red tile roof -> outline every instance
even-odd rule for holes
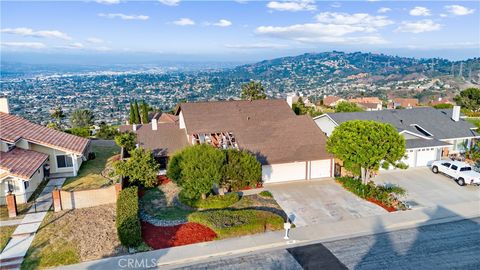
[[[25,119],[17,116],[0,112],[0,140],[1,140],[13,143],[22,138],[32,142],[60,150],[70,152],[77,154],[83,154],[91,141],[88,139],[69,134],[49,128],[36,124],[32,123]]]
[[[0,152],[0,168],[7,171],[11,175],[27,180],[31,178],[38,168],[48,159],[48,155],[38,152],[30,150],[26,150],[18,148],[15,148],[8,152]]]
[[[323,105],[328,106],[332,106],[332,104],[336,103],[338,101],[343,99],[337,96],[325,96],[323,100]]]

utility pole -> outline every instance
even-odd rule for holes
[[[460,62],[460,64],[459,77],[462,78],[463,76],[463,62]]]

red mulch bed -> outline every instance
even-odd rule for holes
[[[367,198],[368,201],[378,205],[383,208],[389,212],[394,212],[398,210],[395,207],[391,206],[387,206],[385,205],[381,202],[373,198]]]
[[[164,175],[160,175],[158,176],[157,177],[158,185],[164,185],[172,181],[166,176]]]
[[[180,225],[167,227],[155,226],[146,222],[142,222],[142,237],[147,245],[154,249],[158,249],[179,246],[214,240],[216,236],[215,232],[209,228],[197,223],[188,223]]]
[[[248,190],[253,189],[252,187],[248,186],[242,188],[239,190]],[[257,183],[255,188],[262,188],[263,186],[263,184],[261,183]]]

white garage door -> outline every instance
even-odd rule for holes
[[[266,183],[279,182],[283,181],[300,180],[306,180],[306,162],[296,162],[294,163],[289,163],[269,165],[262,165],[262,180]]]
[[[314,161],[311,161],[311,166],[310,177],[311,179],[329,177],[331,176],[331,160],[318,160]]]
[[[417,149],[417,159],[416,166],[426,166],[432,164],[430,163],[436,159],[436,155],[435,148],[423,148],[421,149]]]
[[[415,162],[416,158],[416,153],[415,155],[416,150],[406,150],[406,152],[407,158],[403,159],[403,162],[409,166],[409,168],[415,167],[416,166]]]

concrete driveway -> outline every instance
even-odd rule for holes
[[[286,183],[270,184],[265,188],[270,191],[278,203],[289,216],[293,214],[295,218],[293,221],[297,227],[309,225],[326,223],[388,213],[384,209],[374,204],[359,198],[355,195],[345,190],[333,180],[309,180],[307,181],[297,181]]]
[[[383,171],[373,180],[378,184],[383,184],[387,183],[401,186],[407,190],[406,200],[411,204],[414,209],[417,208],[430,207],[469,202],[477,203],[471,206],[477,207],[480,200],[480,187],[474,186],[460,186],[452,179],[440,174],[433,174],[429,168],[413,168],[407,170]]]

